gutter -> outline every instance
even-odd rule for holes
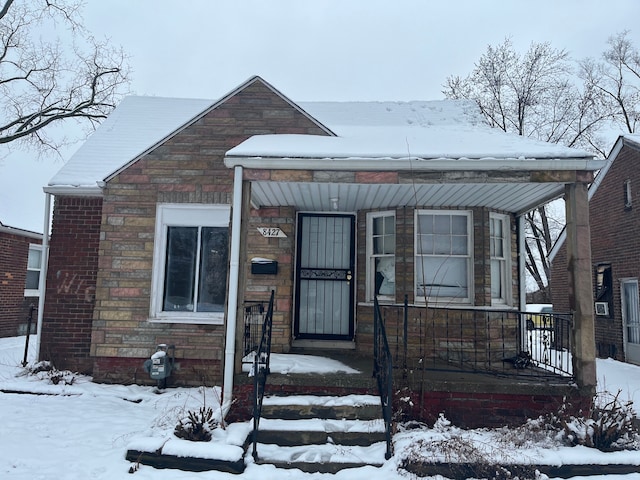
[[[42,249],[40,271],[41,279],[40,277],[37,322],[37,332],[35,357],[36,361],[40,361],[40,356],[42,333],[47,275],[48,266],[49,248],[50,221],[51,199],[51,193],[46,193],[45,197],[44,220],[43,228]]]
[[[243,170],[242,166],[235,166],[234,171],[234,178],[231,231],[230,267],[229,280],[229,293],[227,311],[227,323],[225,345],[225,354],[221,414],[224,419],[230,410],[232,402],[234,378],[237,312],[238,306],[239,275],[240,261],[242,199],[243,179]]]
[[[515,171],[523,170],[538,171],[585,170],[590,172],[605,167],[606,161],[589,157],[567,158],[549,158],[543,159],[519,157],[515,158],[498,158],[494,157],[476,158],[454,158],[384,157],[288,157],[240,156],[226,155],[223,162],[229,168],[240,166],[247,168],[264,169],[299,169],[302,161],[306,170],[338,170],[351,171],[355,170],[388,171]]]
[[[53,186],[49,185],[44,187],[43,190],[46,194],[65,196],[74,196],[103,197],[103,190],[97,182],[95,186],[77,186],[67,185]]]

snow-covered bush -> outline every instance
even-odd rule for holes
[[[203,406],[197,411],[189,410],[186,417],[179,420],[179,424],[175,427],[174,434],[179,438],[192,441],[210,441],[212,437],[211,432],[218,426],[218,422],[214,418],[214,410],[210,407]]]
[[[633,409],[633,401],[623,401],[619,398],[621,391],[614,395],[609,392],[598,392],[592,402],[591,414],[586,417],[577,417],[565,415],[566,408],[562,407],[559,413],[551,420],[561,427],[566,441],[571,445],[582,445],[598,449],[602,451],[629,450],[640,448],[640,436],[638,430],[636,413]]]
[[[479,478],[495,480],[517,479],[522,480],[538,479],[540,476],[535,467],[510,454],[511,448],[505,444],[503,432],[489,429],[473,431],[464,430],[454,426],[441,414],[431,429],[425,428],[424,438],[414,434],[414,441],[403,450],[399,464],[400,468],[420,477],[433,476],[445,466],[449,469],[449,478]],[[401,431],[413,430],[421,426],[412,422],[400,426]],[[438,463],[438,469],[430,468]]]
[[[59,384],[64,385],[72,385],[75,381],[76,377],[74,373],[66,370],[58,370],[50,361],[40,361],[34,364],[26,366],[24,370],[24,375],[31,375],[35,376],[41,380],[47,380],[51,383],[57,385]]]

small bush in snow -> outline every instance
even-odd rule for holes
[[[431,476],[435,473],[429,467],[435,463],[447,465],[453,478],[479,478],[497,480],[517,479],[522,480],[536,479],[541,477],[532,465],[521,464],[504,453],[508,451],[500,442],[484,442],[465,431],[455,427],[441,414],[431,430],[436,434],[434,439],[418,439],[405,451],[399,465],[402,469],[421,477]],[[409,423],[410,430],[420,426]]]
[[[57,385],[59,384],[64,385],[72,385],[75,381],[76,377],[72,372],[64,370],[64,371],[57,370],[51,362],[47,361],[41,361],[25,368],[25,374],[37,376],[41,380],[47,379],[51,383]]]
[[[640,438],[637,425],[637,418],[633,408],[633,401],[623,402],[620,398],[621,391],[614,395],[608,392],[599,392],[593,399],[591,411],[591,415],[587,417],[575,417],[564,414],[567,406],[563,406],[557,416],[552,419],[563,431],[565,440],[571,445],[582,445],[604,451],[610,451],[630,449],[638,449],[640,445]]]
[[[212,437],[211,432],[218,426],[217,422],[214,418],[214,410],[210,407],[203,406],[197,411],[187,411],[187,417],[180,420],[173,433],[179,438],[191,441],[210,441]]]

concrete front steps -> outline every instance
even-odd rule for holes
[[[265,397],[257,438],[257,463],[274,465],[280,468],[295,468],[307,472],[335,473],[346,468],[355,468],[368,465],[379,466],[385,462],[386,443],[385,438],[385,427],[379,397],[367,395],[324,396],[302,395]]]

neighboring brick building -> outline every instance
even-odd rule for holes
[[[39,293],[42,234],[0,224],[0,337],[7,337],[27,334],[28,318],[31,312],[31,306],[38,307]],[[33,314],[32,332],[35,328],[37,319],[35,310]]]
[[[411,341],[410,354],[440,356],[440,348],[457,347],[456,355],[500,363],[524,348],[520,318],[523,284],[518,254],[524,212],[568,190],[567,197],[577,199],[599,165],[588,153],[505,134],[485,126],[473,102],[433,102],[293,103],[261,78],[254,77],[218,101],[127,97],[44,189],[55,198],[41,348],[60,367],[91,373],[98,382],[153,383],[142,366],[159,344],[175,345],[176,367],[171,377],[171,385],[230,384],[239,371],[245,333],[244,307],[255,301],[267,302],[274,291],[273,351],[287,353],[293,348],[316,352],[323,348],[341,348],[372,356],[374,297],[390,308],[406,300],[432,322],[429,331],[447,336],[450,318],[503,318],[501,327],[464,327],[426,349]],[[590,376],[581,386],[592,387]]]
[[[629,134],[619,137],[608,158],[606,166],[598,174],[589,191],[589,210],[595,308],[595,339],[598,356],[640,364],[640,303],[638,297],[638,281],[640,274],[640,197],[638,188],[640,184],[640,135]],[[563,235],[552,251],[552,263],[551,288],[554,310],[566,311],[570,308],[566,285],[566,254]]]

